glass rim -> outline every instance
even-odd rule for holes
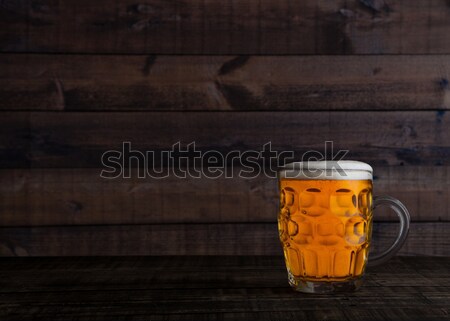
[[[291,179],[318,180],[373,180],[373,169],[369,164],[358,161],[347,160],[345,161],[318,161],[292,162],[287,164],[280,168],[279,173],[279,178]]]

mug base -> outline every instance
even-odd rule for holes
[[[344,281],[315,281],[303,280],[299,278],[296,278],[295,282],[289,282],[290,284],[296,291],[306,293],[310,293],[325,294],[329,293],[350,292],[357,290],[361,286],[362,282],[362,277],[357,278]]]

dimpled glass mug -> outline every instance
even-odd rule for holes
[[[280,205],[278,219],[279,236],[282,244],[290,285],[297,291],[311,293],[328,293],[355,290],[360,286],[368,258],[371,241],[373,210],[381,205],[386,205],[395,211],[400,220],[400,230],[395,242],[384,252],[370,258],[370,265],[378,265],[388,260],[400,249],[407,237],[410,219],[408,211],[401,202],[388,196],[372,197],[372,167],[366,163],[355,161],[312,161],[291,163],[283,167],[279,173]]]

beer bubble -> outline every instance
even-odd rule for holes
[[[304,211],[304,215],[305,214],[309,216],[318,216],[323,215],[326,211],[326,209],[322,207],[318,206],[313,206]],[[303,211],[302,212],[303,214]]]

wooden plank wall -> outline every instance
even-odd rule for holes
[[[111,149],[120,149],[123,141],[130,141],[136,150],[165,150],[178,141],[186,143],[195,141],[200,150],[260,149],[269,140],[274,150],[293,150],[298,158],[309,149],[323,150],[325,141],[334,141],[336,149],[349,149],[349,158],[370,162],[375,168],[375,192],[399,197],[409,208],[413,221],[409,238],[401,253],[407,255],[450,255],[450,120],[447,112],[450,108],[450,6],[447,0],[353,0],[337,1],[245,0],[233,1],[199,0],[94,1],[80,0],[2,0],[0,6],[0,255],[40,255],[281,254],[276,228],[277,193],[276,180],[260,176],[254,179],[231,178],[207,179],[169,177],[161,180],[136,178],[108,180],[100,178],[102,152]],[[376,248],[387,246],[396,233],[397,225],[391,212],[376,212],[375,243]]]

